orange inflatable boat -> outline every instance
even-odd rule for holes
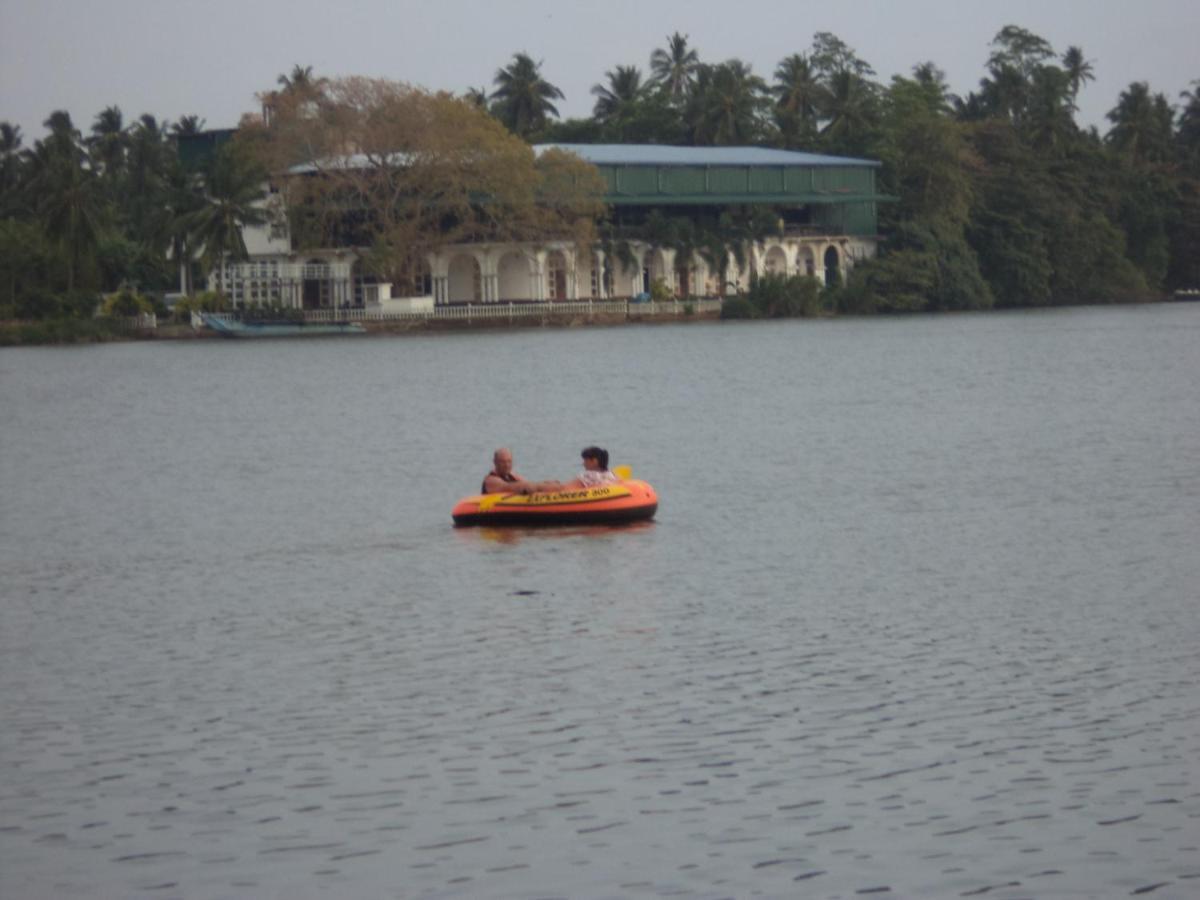
[[[487,494],[465,497],[453,508],[452,515],[455,526],[489,525],[521,525],[526,526],[596,524],[619,524],[652,518],[657,510],[658,498],[653,488],[644,481],[630,479],[618,483],[596,488],[524,495],[516,494]]]

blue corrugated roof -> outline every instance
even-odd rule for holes
[[[538,154],[550,149],[558,149],[574,153],[594,165],[669,165],[716,166],[880,166],[878,161],[758,147],[705,147],[627,144],[540,144],[533,147]]]

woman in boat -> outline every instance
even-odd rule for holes
[[[575,479],[562,485],[561,490],[573,490],[586,489],[619,483],[617,476],[608,469],[609,454],[605,449],[594,446],[588,446],[581,452],[581,456],[584,468]]]

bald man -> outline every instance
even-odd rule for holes
[[[554,491],[559,489],[560,483],[556,481],[536,482],[529,482],[513,471],[513,459],[510,449],[501,447],[495,451],[493,457],[493,469],[484,477],[481,489],[481,493],[512,493],[529,494],[544,491]]]

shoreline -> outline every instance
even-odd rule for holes
[[[599,312],[592,314],[546,312],[540,315],[504,316],[447,319],[431,318],[360,320],[368,337],[415,335],[452,332],[484,332],[505,330],[566,329],[647,324],[783,321],[779,319],[721,318],[719,311],[639,312],[630,309],[628,313]],[[201,341],[230,338],[205,327],[197,328],[189,323],[168,323],[150,328],[136,327],[111,320],[94,319],[90,320],[0,321],[0,348],[18,346],[62,346],[84,344],[148,341]],[[1200,296],[1176,292],[1148,299],[1137,298],[1111,303],[1069,303],[1024,307],[995,307],[984,310],[948,310],[913,313],[878,313],[857,315],[833,313],[801,318],[828,320],[840,318],[885,318],[972,313],[1023,312],[1089,307],[1110,307],[1173,304],[1198,300]],[[238,340],[281,340],[285,337],[260,338]]]

